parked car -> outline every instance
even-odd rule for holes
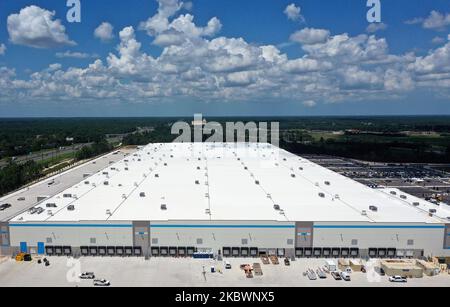
[[[80,274],[79,277],[81,279],[95,279],[95,274],[92,272],[84,272]]]
[[[287,258],[284,259],[284,263],[286,266],[290,266],[290,260]]]
[[[11,207],[11,204],[6,203],[1,205],[0,206],[0,211],[3,211]]]
[[[230,262],[229,261],[225,261],[225,269],[231,269],[232,267]]]
[[[351,278],[349,273],[345,272],[341,272],[340,274],[341,278],[345,281],[351,281]]]
[[[94,283],[93,281],[94,286],[110,286],[110,282],[108,280],[104,279],[96,279],[98,280],[94,280]]]
[[[365,266],[362,266],[361,269],[362,274],[363,273],[367,273],[367,270]]]
[[[403,277],[399,276],[391,276],[390,278],[389,276],[389,281],[391,282],[406,283],[407,281],[407,279]]]
[[[332,271],[334,272],[331,272],[332,277],[336,280],[342,280],[340,273],[336,271]]]
[[[379,275],[381,276],[385,276],[386,275],[384,270],[381,268],[379,268]]]

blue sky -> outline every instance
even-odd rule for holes
[[[197,0],[187,1],[173,0],[81,1],[81,23],[69,23],[66,19],[66,0],[3,0],[0,6],[0,116],[129,116],[190,115],[199,112],[209,115],[315,115],[450,114],[450,3],[446,0],[381,0],[381,22],[371,29],[366,18],[366,0],[275,0]]]

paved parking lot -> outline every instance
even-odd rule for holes
[[[123,159],[125,154],[135,151],[131,149],[127,149],[125,150],[121,150],[119,154],[115,155],[111,153],[83,164],[50,178],[45,179],[29,187],[8,195],[0,199],[0,204],[7,203],[11,204],[12,207],[0,212],[0,221],[7,221],[20,213],[34,206],[37,202],[37,196],[52,196],[66,189],[83,180],[83,174],[93,174],[107,167],[111,161],[115,162]],[[17,200],[22,197],[26,199],[22,201]],[[48,182],[54,182],[50,186]]]
[[[263,276],[250,279],[246,278],[244,272],[238,267],[242,264],[252,264],[256,262],[262,262],[258,259],[248,259],[236,258],[228,259],[232,265],[232,270],[224,270],[223,263],[212,260],[181,259],[169,258],[154,258],[147,260],[140,258],[115,258],[88,257],[77,260],[63,257],[49,257],[51,264],[49,268],[37,263],[36,259],[29,263],[24,262],[18,263],[11,259],[0,264],[0,286],[26,286],[31,287],[38,286],[89,287],[93,286],[92,281],[80,281],[75,277],[81,272],[89,271],[95,273],[97,278],[104,278],[111,281],[112,286],[135,286],[202,287],[234,287],[238,286],[249,287],[306,287],[311,286],[328,287],[332,286],[345,287],[380,287],[384,286],[403,287],[423,287],[450,287],[450,275],[444,274],[433,277],[426,277],[418,279],[409,279],[406,284],[394,284],[389,282],[387,277],[373,276],[369,279],[367,274],[361,273],[353,273],[351,282],[335,281],[329,274],[327,279],[311,281],[302,274],[308,268],[316,268],[324,264],[324,259],[300,259],[293,261],[289,267],[281,263],[277,265],[262,265]],[[222,272],[211,273],[209,268],[213,265]],[[204,266],[206,274],[202,274]]]

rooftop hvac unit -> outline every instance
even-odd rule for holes
[[[392,195],[396,195],[397,194],[396,191],[390,191],[391,196]]]
[[[329,186],[331,183],[328,181],[323,182],[326,183],[324,184]]]
[[[161,204],[161,210],[165,210],[163,211],[167,210],[167,205],[165,204]]]
[[[109,185],[109,182],[108,181],[104,181],[104,185],[107,186]]]
[[[303,167],[299,167],[299,170],[303,170]]]
[[[159,174],[155,174],[155,178],[159,178]]]
[[[73,205],[69,205],[67,208],[68,211],[74,211],[75,210],[75,206]]]
[[[47,203],[46,206],[48,208],[57,208],[57,205],[54,203]]]
[[[101,174],[105,175],[108,175],[108,172],[104,172]]]
[[[412,205],[417,207],[418,206],[421,204],[418,202],[413,202]]]
[[[361,213],[361,215],[366,216],[367,216],[367,211],[366,210],[362,210]]]
[[[319,183],[317,181],[315,184],[316,187],[319,187]]]
[[[140,197],[145,197],[146,196],[145,192],[141,192],[140,195]]]
[[[196,180],[195,183],[197,185],[201,184],[200,183],[199,180]]]
[[[259,185],[260,183],[257,179],[255,182],[256,185]]]
[[[106,215],[107,215],[111,216],[112,214],[111,215],[111,210],[110,209],[106,209]]]
[[[369,209],[374,212],[377,212],[378,211],[378,207],[376,206],[369,206]]]
[[[84,184],[89,185],[91,183],[89,181],[85,181]]]
[[[280,206],[276,204],[273,206],[274,209],[278,211],[281,210]]]
[[[294,178],[297,176],[295,174],[291,174],[291,177]]]
[[[340,198],[339,194],[335,194],[334,198],[336,199],[340,199]]]
[[[325,198],[325,194],[321,192],[318,194],[320,196],[318,197]]]
[[[407,196],[405,195],[400,195],[400,198],[403,199],[407,199]]]
[[[130,169],[127,167],[125,167],[124,170],[127,171]]]
[[[72,194],[63,194],[63,198],[72,198]]]
[[[429,209],[429,213],[432,214],[434,214],[438,211],[435,209]]]
[[[206,209],[205,212],[206,214],[210,215],[211,213],[210,209]]]
[[[48,216],[52,216],[53,215],[52,210],[48,210],[47,212]]]

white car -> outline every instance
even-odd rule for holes
[[[231,269],[232,267],[230,262],[229,261],[225,261],[225,269]]]
[[[111,285],[109,281],[105,279],[97,279],[99,280],[94,280],[94,283],[93,281],[94,286],[109,286]]]
[[[396,282],[403,283],[407,282],[407,279],[403,277],[399,276],[391,276],[390,278],[389,276],[389,281],[392,282]]]
[[[92,272],[83,272],[85,273],[81,273],[79,276],[80,279],[95,279],[95,274]]]
[[[342,279],[342,280],[347,281],[351,281],[351,277],[349,273],[345,272],[341,272],[340,275]]]

